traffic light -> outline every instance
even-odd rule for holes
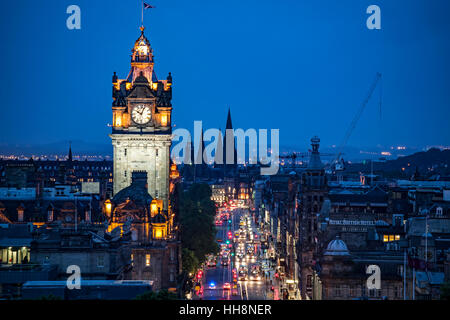
[[[231,224],[232,222],[231,218],[230,220],[229,218],[228,223]]]

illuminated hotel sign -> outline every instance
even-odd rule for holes
[[[330,218],[329,223],[329,224],[334,225],[359,225],[370,226],[374,226],[376,222],[372,221],[356,220],[331,220]]]

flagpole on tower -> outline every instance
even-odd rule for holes
[[[143,0],[141,0],[141,26],[143,26],[143,18],[144,4]]]

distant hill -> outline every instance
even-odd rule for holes
[[[0,144],[0,155],[11,155],[20,156],[22,155],[28,157],[33,156],[40,156],[44,155],[48,156],[52,155],[65,156],[68,154],[69,147],[71,144],[73,155],[76,156],[112,156],[112,144],[105,144],[90,142],[79,140],[67,141],[69,140],[64,140],[47,144],[35,145],[11,144]]]
[[[447,176],[450,175],[450,150],[443,150],[432,148],[425,152],[418,152],[411,155],[400,157],[394,160],[389,160],[385,162],[373,162],[373,168],[374,174],[381,173],[393,175],[397,175],[400,177],[409,178],[418,170],[419,174],[423,177],[429,178],[435,175]],[[346,172],[356,172],[371,173],[371,164],[369,160],[364,163],[356,163],[347,165]]]

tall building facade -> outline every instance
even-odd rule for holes
[[[113,122],[111,138],[113,146],[113,170],[114,174],[113,197],[105,202],[104,211],[109,223],[108,230],[113,237],[122,234],[127,238],[130,251],[131,271],[125,278],[135,280],[153,280],[153,289],[158,290],[162,288],[177,288],[177,277],[181,271],[181,246],[179,238],[179,228],[176,215],[177,209],[176,186],[179,181],[179,175],[174,163],[171,167],[170,152],[172,130],[171,123],[172,78],[170,72],[166,80],[158,80],[154,71],[154,61],[152,48],[141,26],[141,33],[134,45],[131,56],[131,69],[126,79],[119,79],[114,72],[113,79],[113,102],[112,106]]]
[[[172,78],[170,72],[166,80],[158,80],[154,70],[154,64],[153,51],[148,40],[144,34],[144,27],[141,27],[141,35],[136,41],[132,50],[131,59],[131,69],[126,79],[118,79],[115,71],[113,76],[112,131],[111,137],[113,146],[114,177],[113,194],[117,193],[130,185],[133,171],[145,171],[147,175],[147,184],[148,192],[153,198],[162,200],[164,211],[169,208],[169,178],[171,135],[172,131],[171,119]]]
[[[298,252],[297,256],[300,270],[300,291],[303,299],[311,298],[313,293],[313,276],[315,268],[317,254],[320,249],[318,215],[322,208],[324,200],[327,195],[327,182],[325,174],[324,166],[320,158],[319,147],[320,139],[316,136],[311,139],[312,149],[308,165],[301,178],[301,198],[299,209],[299,244],[297,248]]]

